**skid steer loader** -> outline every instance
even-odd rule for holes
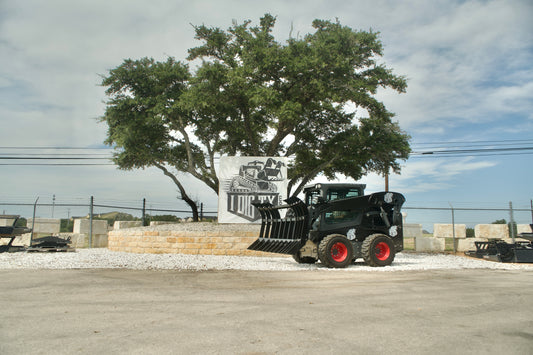
[[[364,196],[364,184],[317,184],[304,188],[305,202],[295,196],[285,200],[286,205],[274,206],[269,203],[254,202],[253,205],[259,210],[262,220],[259,238],[247,249],[274,253],[289,254],[299,263],[314,263],[318,260],[327,267],[341,268],[346,267],[358,258],[363,258],[366,264],[372,266],[389,266],[393,261],[396,253],[403,250],[403,237],[401,207],[405,201],[404,195],[393,192],[379,192]]]

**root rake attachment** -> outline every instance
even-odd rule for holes
[[[264,203],[254,202],[253,205],[258,209],[262,219],[262,223],[259,238],[247,248],[250,250],[254,250],[273,253],[288,254],[295,254],[301,247],[305,241],[308,230],[308,216],[307,207],[303,201],[296,197],[291,197],[285,200],[286,205],[274,206],[270,203]],[[282,218],[279,211],[283,209],[288,209],[285,218]]]

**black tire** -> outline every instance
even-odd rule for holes
[[[294,260],[298,263],[301,264],[314,264],[316,261],[317,260],[313,257],[300,257],[300,255],[298,251],[296,254],[292,255]]]
[[[363,242],[361,251],[366,264],[370,266],[377,267],[386,266],[391,265],[394,259],[395,255],[395,249],[393,241],[390,237],[382,234],[374,234],[367,237]]]
[[[318,249],[318,253],[321,263],[327,267],[340,268],[344,268],[351,264],[354,259],[354,253],[352,244],[345,236],[337,234],[326,236],[320,243]]]

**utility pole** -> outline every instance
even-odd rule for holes
[[[530,200],[531,211],[532,221],[532,225],[533,223],[533,198],[532,200]]]
[[[143,198],[142,216],[142,225],[144,226],[148,225],[146,223],[146,198]]]
[[[89,235],[88,248],[91,248],[92,246],[93,226],[93,220],[94,202],[94,198],[92,195],[90,198],[90,203],[89,222]]]
[[[384,175],[385,181],[385,192],[388,192],[389,190],[389,170],[390,170],[388,166],[387,167]]]

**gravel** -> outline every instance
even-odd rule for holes
[[[297,263],[290,257],[255,257],[233,256],[190,255],[174,254],[137,254],[111,251],[104,248],[93,249],[79,249],[74,252],[56,252],[33,253],[21,252],[0,254],[0,269],[117,269],[154,270],[190,270],[195,271],[220,270],[294,271],[308,270],[313,271],[358,272],[384,272],[451,269],[487,269],[510,270],[524,270],[533,271],[533,264],[520,264],[500,263],[458,255],[407,253],[399,253],[391,266],[374,268],[364,265],[359,259],[355,264],[343,269],[329,269],[318,263],[311,265]]]

